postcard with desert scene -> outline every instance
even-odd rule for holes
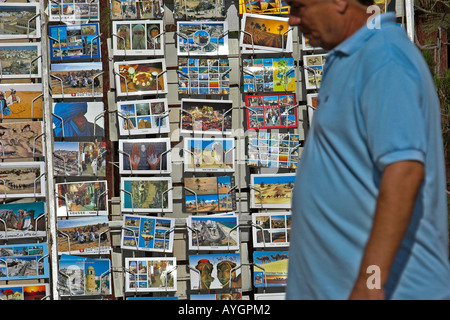
[[[318,93],[317,93],[306,94],[307,98],[307,107],[308,113],[309,125],[311,125],[315,109],[317,108],[319,104],[318,97]]]
[[[39,283],[35,284],[28,284],[4,285],[0,286],[0,300],[33,300],[31,301],[38,300],[42,300],[46,298],[46,297],[50,295],[50,285],[45,283]]]
[[[247,13],[254,14],[277,14],[281,15],[285,14],[289,14],[290,8],[284,0],[239,0],[239,14]]]
[[[146,174],[169,173],[172,171],[170,138],[145,138],[143,139],[125,139],[119,140],[119,172],[125,174],[135,174],[133,173]]]
[[[211,212],[230,212],[236,210],[236,202],[234,188],[234,176],[215,176],[211,177],[184,177],[185,203],[185,212],[190,213],[197,213],[202,212],[206,213]]]
[[[320,88],[320,84],[322,79],[323,70],[325,63],[327,54],[318,54],[314,55],[303,55],[304,68],[304,72],[306,81],[306,89],[314,89],[318,90]]]
[[[125,258],[125,267],[127,271],[125,278],[126,280],[125,288],[126,292],[160,292],[177,291],[177,271],[176,258],[169,257],[165,258]]]
[[[158,99],[153,99],[126,101],[117,101],[118,118],[120,133],[121,136],[130,135],[138,135],[153,134],[166,133],[170,132],[169,113],[167,98],[162,98]]]
[[[138,212],[143,213],[156,212],[172,212],[173,208],[172,201],[172,177],[122,177],[121,182],[121,210],[124,212]]]
[[[186,55],[228,55],[228,25],[227,21],[185,21],[181,22],[177,22],[177,47],[179,56]]]
[[[132,0],[110,0],[110,5],[111,19],[114,20],[142,19],[160,19],[164,16],[163,1],[161,0],[144,0],[140,1]]]
[[[87,23],[89,24],[63,25],[49,26],[49,35],[50,57],[51,61],[61,61],[83,59],[93,59],[102,57],[101,56],[99,30],[99,23]]]
[[[41,34],[39,8],[40,10],[39,3],[3,3],[0,7],[0,39],[36,38],[40,38]]]
[[[111,260],[102,258],[98,259],[72,255],[62,254],[58,263],[58,289],[62,297],[63,296],[80,296],[103,295],[111,295]]]
[[[15,239],[15,238],[44,237],[46,236],[46,215],[45,202],[40,202],[11,203],[0,205],[0,240]]]
[[[28,197],[32,198],[41,197],[45,197],[46,192],[45,181],[45,162],[35,161],[37,162],[0,162],[0,198],[24,198]]]
[[[0,119],[42,119],[43,115],[42,110],[42,105],[43,89],[42,84],[18,84],[0,84]]]
[[[233,101],[229,100],[212,100],[182,99],[181,104],[181,133],[208,134],[225,134],[230,135],[231,133],[232,115]]]
[[[251,182],[251,189],[250,193],[251,199],[251,208],[291,208],[291,195],[295,179],[295,173],[283,173],[281,174],[253,174],[250,176]]]
[[[52,98],[72,98],[103,97],[102,62],[74,62],[72,63],[55,63],[51,64],[50,78]]]
[[[192,290],[229,289],[237,288],[235,289],[242,288],[241,269],[243,269],[238,267],[241,265],[239,253],[221,253],[217,254],[189,255],[190,282]]]
[[[125,249],[143,251],[165,252],[169,253],[173,251],[174,232],[172,232],[175,225],[175,220],[171,218],[142,216],[133,214],[123,214],[123,221],[121,245],[121,248]]]
[[[184,172],[234,172],[235,169],[234,164],[235,151],[234,138],[184,138]]]
[[[192,18],[199,19],[207,19],[211,18],[218,19],[224,18],[226,15],[225,0],[174,0],[174,15],[175,19],[180,20],[188,19]]]
[[[123,21],[113,21],[113,31],[114,33],[112,38],[113,50],[113,54],[117,56],[144,56],[148,57],[153,56],[159,56],[164,55],[164,26],[162,20],[125,20]]]
[[[188,232],[189,244],[189,250],[239,250],[240,241],[239,240],[239,223],[238,216],[234,214],[229,214],[221,215],[191,216],[188,217],[187,225],[189,228]]]
[[[253,226],[252,230],[253,238],[253,246],[257,248],[272,247],[289,246],[290,242],[291,218],[291,212],[271,212],[269,213],[253,213],[252,218]]]
[[[293,34],[292,29],[289,25],[288,18],[264,15],[252,14],[244,13],[242,19],[242,33],[240,37],[240,45],[242,49],[242,53],[270,53],[283,52],[288,53],[293,51]]]
[[[150,59],[148,60],[135,60],[123,62],[114,62],[114,68],[116,89],[117,96],[122,96],[152,94],[162,94],[167,93],[167,80],[165,59]]]
[[[0,123],[0,155],[2,159],[16,159],[20,161],[19,159],[34,158],[43,157],[43,146],[44,142],[43,131],[43,121],[31,121],[29,122],[4,122]]]
[[[255,264],[253,267],[253,283],[255,287],[271,287],[286,286],[287,282],[287,278],[288,264],[289,260],[288,257],[289,251],[253,251],[253,259]]]
[[[291,92],[295,91],[295,66],[293,58],[264,58],[260,59],[243,59],[243,74],[244,92],[248,93],[281,92]]]
[[[58,246],[58,254],[108,254],[111,249],[111,245],[108,216],[93,216],[91,217],[83,217],[67,219],[61,219],[57,220]]]
[[[41,50],[41,45],[38,41],[37,43],[0,43],[0,78],[3,79],[37,78],[41,78],[41,67],[42,63]]]
[[[96,21],[100,20],[99,15],[99,0],[52,0],[48,2],[49,10],[49,21],[56,21],[73,23],[75,22],[92,21]]]
[[[0,245],[0,281],[11,280],[40,279],[49,278],[48,249],[48,243],[26,243],[24,244],[20,244]]]
[[[247,95],[246,98],[247,120],[247,129],[265,129],[288,128],[294,128],[298,127],[297,108],[296,93],[291,94],[276,94],[254,95]]]
[[[89,181],[78,182],[56,183],[57,203],[57,216],[61,217],[74,216],[99,215],[107,215],[108,211],[107,180]]]

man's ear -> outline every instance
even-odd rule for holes
[[[342,14],[343,13],[347,10],[348,6],[349,5],[348,0],[332,0],[332,1],[336,8],[338,12]]]

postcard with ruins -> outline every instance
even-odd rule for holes
[[[194,216],[189,216],[187,223],[189,227],[188,233],[189,241],[189,250],[239,250],[239,231],[238,224],[239,226],[238,216],[234,214],[228,214],[224,215],[220,214],[220,215]]]
[[[37,42],[38,43],[0,43],[0,63],[1,79],[8,79],[41,78],[42,74],[41,69],[42,62],[41,49],[41,44]]]
[[[218,19],[224,18],[226,15],[225,0],[174,0],[174,17],[178,20],[190,20],[190,18],[201,19],[207,19],[211,18]]]
[[[173,208],[172,199],[172,177],[122,177],[121,182],[121,210],[124,212],[157,213],[172,212]]]
[[[38,283],[34,284],[18,284],[0,285],[0,300],[32,300],[30,301],[39,300],[43,300],[50,295],[50,285],[46,283]]]
[[[0,155],[2,159],[9,159],[26,160],[26,158],[36,158],[43,157],[43,146],[44,142],[43,129],[43,121],[32,121],[30,122],[4,122],[0,123]]]
[[[253,285],[256,287],[273,287],[286,286],[287,282],[288,258],[289,251],[254,251],[253,254],[254,265],[253,268]]]
[[[69,216],[104,215],[108,215],[108,197],[107,180],[89,181],[78,182],[56,183],[56,189],[57,215],[66,217]]]
[[[252,230],[253,240],[253,246],[257,248],[289,246],[290,241],[291,219],[291,212],[278,212],[272,213],[256,213],[252,214],[252,218],[253,226]]]
[[[46,236],[46,213],[45,202],[39,202],[12,203],[0,205],[0,240],[13,239],[17,238],[44,237]]]
[[[45,181],[45,162],[0,162],[0,198],[24,198],[29,197],[31,198],[44,197],[46,192]]]
[[[235,151],[234,138],[185,138],[184,150],[184,172],[234,172],[235,169],[234,164]]]
[[[181,22],[177,22],[177,47],[179,56],[184,55],[228,55],[228,25],[227,21],[185,21]]]
[[[303,55],[304,68],[304,72],[306,81],[306,89],[313,89],[317,90],[320,88],[320,84],[322,79],[323,69],[325,64],[326,58],[326,54],[317,54],[313,55]]]
[[[182,99],[181,112],[181,133],[218,134],[231,134],[232,116],[233,102],[230,100],[208,100],[186,99]]]
[[[108,216],[94,216],[90,217],[63,219],[57,220],[58,246],[58,253],[75,254],[108,254],[111,249],[111,243]]]
[[[43,91],[42,84],[0,84],[0,119],[42,119],[42,103]]]
[[[251,180],[251,187],[250,194],[251,200],[250,204],[251,208],[291,208],[291,195],[295,179],[295,173],[283,173],[281,174],[251,174],[250,178]]]
[[[176,258],[125,258],[125,267],[127,271],[125,278],[126,280],[125,288],[126,292],[168,292],[177,290],[177,271]]]
[[[41,22],[39,12],[39,3],[3,3],[0,7],[0,39],[41,38],[41,28],[40,30]]]
[[[53,0],[48,2],[49,12],[49,21],[56,21],[63,22],[76,23],[88,21],[88,22],[100,20],[99,0]]]
[[[290,8],[284,0],[239,0],[239,14],[247,13],[254,14],[275,14],[284,15],[289,14]]]

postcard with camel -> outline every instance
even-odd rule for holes
[[[251,199],[251,203],[250,204],[252,208],[291,208],[291,195],[294,185],[295,177],[295,173],[285,173],[283,174],[253,174],[250,176],[251,182],[251,193],[250,191]]]
[[[0,205],[0,239],[8,239],[36,237],[42,237],[46,236],[46,215],[45,202],[29,202],[25,203],[12,203]]]
[[[253,245],[255,248],[276,247],[289,246],[290,242],[291,218],[291,213],[281,212],[275,213],[258,213],[252,214],[252,218],[253,226],[252,230],[253,240]]]
[[[0,119],[32,119],[30,118],[42,119],[43,116],[42,111],[42,99],[43,95],[42,90],[42,84],[15,84],[0,84]]]
[[[128,271],[125,277],[126,281],[125,288],[126,292],[162,292],[177,291],[177,271],[176,258],[169,258],[125,258],[125,267]]]
[[[30,122],[4,122],[0,123],[0,154],[3,159],[15,159],[38,158],[43,157],[43,146],[44,142],[43,129],[43,121],[32,121]]]
[[[23,162],[0,162],[0,198],[24,198],[28,197],[33,198],[44,197],[46,192],[45,183],[45,162],[39,161],[33,162],[29,161]]]
[[[0,300],[42,300],[46,297],[50,295],[50,285],[46,283],[39,283],[41,284],[35,283],[37,284],[30,284],[0,285]]]
[[[235,169],[234,164],[235,151],[234,140],[233,138],[185,138],[184,150],[184,168],[185,172],[205,172],[209,171],[220,172],[234,172]]]
[[[286,286],[288,266],[288,251],[254,251],[253,254],[254,265],[253,268],[253,283],[255,287],[271,287]]]

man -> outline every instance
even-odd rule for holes
[[[55,137],[82,137],[97,136],[104,136],[104,129],[95,123],[92,123],[87,120],[85,115],[88,111],[88,104],[85,102],[75,102],[73,103],[56,103],[54,107],[54,115],[53,120]]]
[[[379,15],[379,28],[369,20],[366,6],[354,0],[287,0],[291,8],[289,23],[298,27],[312,45],[329,50],[319,94],[319,105],[315,112],[297,173],[293,195],[293,213],[287,294],[287,299],[450,299],[450,272],[448,256],[448,226],[445,190],[446,186],[440,122],[440,106],[430,72],[420,53],[408,39],[404,30],[396,25],[394,13]]]

